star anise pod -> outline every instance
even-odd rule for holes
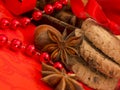
[[[42,51],[46,51],[51,53],[51,60],[62,60],[62,63],[67,64],[68,62],[68,55],[73,56],[77,56],[75,55],[79,56],[79,52],[77,51],[80,49],[78,49],[82,41],[82,39],[83,35],[76,36],[75,33],[75,31],[71,32],[68,36],[67,34],[67,30],[65,29],[63,33],[64,34],[58,35],[57,35],[52,31],[50,30],[49,29],[47,33],[49,37],[52,42],[49,44],[45,45],[45,46],[42,50]]]
[[[73,78],[69,75],[67,74],[66,73],[65,69],[64,69],[61,71],[60,71],[53,67],[44,63],[42,63],[42,73],[43,77],[42,80],[46,83],[52,87],[54,87],[54,90],[84,90],[82,86]]]

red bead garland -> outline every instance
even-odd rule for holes
[[[16,19],[13,19],[10,24],[10,28],[14,30],[18,27],[20,26],[20,22]]]
[[[60,0],[60,1],[63,5],[67,5],[68,4],[68,0]]]
[[[10,47],[10,49],[14,51],[18,51],[21,47],[22,43],[21,41],[17,39],[13,39],[11,42]]]
[[[54,65],[54,67],[60,70],[62,70],[63,66],[60,62],[55,62]]]
[[[63,5],[58,1],[54,3],[53,7],[57,10],[58,10],[62,9]]]
[[[0,35],[0,47],[1,47],[7,44],[8,39],[5,35],[1,34]]]
[[[23,27],[23,28],[30,24],[31,20],[35,20],[36,21],[41,20],[42,16],[45,12],[47,14],[51,14],[55,11],[53,10],[58,10],[62,9],[63,5],[67,5],[68,1],[69,0],[58,0],[60,1],[56,1],[53,5],[49,4],[48,4],[45,6],[43,11],[39,10],[34,11],[32,15],[32,18],[24,17],[20,19],[12,19],[11,21],[6,18],[2,18],[0,21],[0,29],[4,29],[9,28],[14,30],[18,28],[16,27]],[[59,62],[57,62],[53,64],[52,60],[51,62],[50,59],[49,54],[45,52],[41,53],[39,53],[39,52],[35,50],[35,46],[33,45],[25,45],[27,46],[22,45],[22,42],[18,39],[13,39],[12,41],[8,41],[8,39],[6,35],[2,34],[0,34],[0,47],[2,47],[8,45],[10,49],[11,50],[16,52],[19,51],[23,51],[25,54],[26,55],[31,57],[35,55],[38,55],[41,62],[43,62],[48,63],[52,65],[56,68],[60,70],[63,68],[62,64]]]
[[[67,5],[68,1],[69,0],[58,0],[60,1],[56,1],[53,5],[49,4],[45,5],[44,10],[43,11],[39,10],[34,11],[32,15],[32,18],[24,17],[19,20],[15,19],[14,19],[10,21],[6,18],[2,18],[0,21],[0,29],[6,29],[7,28],[14,29],[14,30],[18,28],[16,27],[22,26],[20,27],[24,27],[23,28],[30,24],[31,20],[35,20],[36,21],[41,20],[43,13],[50,14],[51,14],[55,11],[53,10],[58,10],[62,9],[63,5]]]
[[[32,16],[33,20],[37,21],[41,19],[42,17],[42,11],[38,10],[37,10],[33,12]]]
[[[31,19],[27,17],[23,17],[22,19],[21,17],[20,23],[21,21],[21,26],[24,27],[25,27],[30,24],[31,20]]]
[[[1,29],[5,29],[9,27],[10,23],[8,19],[6,18],[2,18],[0,21],[0,27]]]
[[[7,46],[7,44],[10,49],[11,50],[16,52],[21,51],[23,51],[25,55],[30,56],[28,57],[34,56],[37,52],[38,57],[39,55],[39,60],[42,62],[49,63],[50,59],[49,54],[47,52],[39,53],[39,52],[35,50],[35,46],[33,45],[26,45],[25,47],[19,39],[14,39],[10,41],[9,41],[7,36],[3,34],[0,34],[0,48],[4,46]]]
[[[44,10],[46,14],[52,14],[54,10],[53,6],[50,4],[49,4],[45,6],[44,9]]]
[[[25,49],[25,54],[29,56],[33,56],[35,53],[35,46],[33,45],[27,45]]]
[[[3,34],[0,34],[0,48],[4,46],[8,45],[8,46],[10,49],[11,50],[16,52],[21,51],[23,51],[25,55],[29,56],[30,57],[35,56],[33,55],[38,55],[39,57],[39,61],[41,62],[48,63],[52,65],[59,70],[62,70],[63,69],[63,65],[59,62],[57,62],[53,63],[50,59],[50,57],[48,53],[47,52],[39,53],[39,52],[35,50],[35,46],[33,45],[25,45],[27,46],[22,45],[22,42],[18,39],[14,39],[10,41],[9,41],[7,36]],[[68,74],[69,76],[69,73]]]
[[[40,55],[40,57],[41,61],[46,63],[50,62],[50,58],[48,53],[44,52]]]

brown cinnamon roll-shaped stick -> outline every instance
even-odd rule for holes
[[[110,61],[112,60],[110,59],[101,53],[92,45],[90,44],[92,43],[90,43],[84,39],[82,45],[80,47],[80,54],[83,59],[91,66],[89,67],[92,67],[96,69],[100,72],[104,74],[109,77],[116,78],[118,78],[119,80],[120,76],[120,69],[119,65],[118,65],[114,62]]]
[[[98,23],[93,20],[89,18],[90,19],[85,20],[82,25],[82,29],[85,31],[85,35],[96,47],[97,48],[100,50],[114,61],[119,64],[120,64],[120,56],[119,58],[120,54],[120,42],[118,38],[117,38],[106,30],[106,29],[99,25],[98,24]]]
[[[76,75],[76,76],[78,79],[79,80],[90,87],[95,89],[98,90],[114,90],[117,84],[118,80],[116,79],[110,78],[103,75],[96,71],[92,70],[85,64],[84,65],[84,61],[83,60],[83,64],[80,58],[78,57],[72,57],[71,56],[70,61],[68,66],[71,66],[68,68],[72,68],[71,69]]]

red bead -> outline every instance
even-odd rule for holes
[[[67,73],[68,75],[75,74],[73,72],[69,72]]]
[[[2,46],[6,45],[8,40],[7,36],[3,35],[5,34],[0,34],[0,46]]]
[[[30,24],[31,21],[30,18],[24,17],[20,20],[20,22],[23,28],[24,27],[25,27]]]
[[[54,10],[53,6],[51,4],[47,4],[44,8],[45,13],[48,14],[52,14]]]
[[[8,19],[6,18],[2,18],[0,21],[0,27],[1,29],[5,29],[9,27],[10,23]]]
[[[63,9],[61,8],[63,7],[61,3],[57,1],[57,2],[54,3],[53,7],[57,10]]]
[[[20,26],[20,22],[16,19],[14,19],[11,21],[10,28],[15,30],[16,29]]]
[[[64,67],[63,66],[60,62],[56,62],[55,64],[54,62],[54,67],[60,70]]]
[[[33,56],[35,53],[35,46],[33,45],[29,45],[27,46],[26,46],[25,50],[25,54],[29,56]]]
[[[42,62],[46,62],[44,63],[49,62],[50,62],[50,57],[48,53],[44,52],[42,53],[41,53],[40,57],[40,61]]]
[[[32,15],[33,20],[36,20],[37,21],[41,19],[42,17],[42,11],[38,10],[36,11],[34,11],[34,13]]]
[[[60,1],[63,5],[67,5],[68,4],[68,0],[60,0]]]
[[[21,47],[22,43],[21,41],[17,39],[14,39],[11,41],[10,48],[11,49],[14,51],[18,51]]]

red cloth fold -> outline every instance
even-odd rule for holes
[[[88,0],[87,4],[85,6],[83,1],[85,0],[71,0],[71,3],[72,9],[75,15],[80,18],[84,19],[88,17],[90,17],[94,19],[99,23],[107,28],[109,28],[109,29],[112,33],[116,35],[120,35],[120,28],[119,24],[120,26],[120,21],[118,21],[120,18],[120,16],[119,19],[115,17],[113,17],[111,18],[109,14],[110,13],[112,12],[112,15],[115,16],[119,16],[119,13],[118,11],[120,10],[120,5],[116,4],[119,3],[120,3],[120,0],[118,1],[119,0],[112,1],[114,0],[110,1],[112,0],[103,0],[105,1],[101,0],[96,0],[98,1],[94,0]],[[114,6],[116,5],[114,5],[113,9],[110,10],[110,8],[112,8],[113,3],[118,5]],[[102,10],[104,10],[107,11],[106,13]],[[106,2],[106,4],[103,3]],[[102,4],[103,6],[103,7],[101,6]],[[108,8],[108,11],[107,10]],[[117,13],[114,13],[115,12]]]
[[[20,52],[16,53],[11,51],[11,50],[4,48],[0,48],[0,90],[53,90],[50,87],[45,84],[40,80],[41,78],[41,74],[40,72],[41,68],[41,64],[40,64],[33,58],[27,57]],[[13,38],[17,38],[21,40],[26,43],[32,43],[33,45],[33,38],[35,26],[32,24],[27,27],[28,28],[22,29],[20,28],[14,31],[8,29],[6,30],[0,30],[0,34],[4,34],[8,36],[9,40],[12,40]],[[6,17],[4,18],[10,18],[10,19],[14,17],[4,6],[4,5],[0,0],[0,18]],[[80,10],[80,13],[77,13],[75,14],[79,14],[77,16],[80,14],[80,15],[82,18],[86,18],[86,12],[84,11],[85,9],[84,7],[80,9],[79,9],[79,5],[82,2],[79,2],[81,0],[70,0],[73,1],[73,4],[76,4],[77,1],[79,3],[74,8],[75,13],[77,11]],[[120,25],[120,19],[117,14],[116,16],[111,13],[109,17],[109,13],[108,16],[107,15],[107,13],[105,13],[106,16],[111,20],[115,22]],[[90,89],[84,85],[82,86],[86,89],[84,90],[92,90]],[[102,3],[101,2],[104,0],[101,0],[100,4],[101,6],[102,4],[104,8],[106,6]],[[118,21],[111,16],[114,16],[119,18]],[[113,9],[117,9],[120,7],[117,7]],[[102,9],[105,11],[106,11],[106,9]],[[107,1],[109,0],[105,0]],[[87,10],[87,7],[86,8]]]
[[[33,58],[25,56],[23,53],[19,52],[14,52],[10,50],[7,48],[0,48],[0,90],[51,90],[51,88],[44,83],[41,79],[41,64],[38,62]],[[16,38],[20,40],[25,43],[32,43],[33,45],[33,39],[34,31],[36,26],[35,26],[32,24],[26,28],[22,29],[23,28],[19,28],[16,30],[9,30],[11,29],[1,30],[0,28],[0,34],[5,34],[8,38],[9,40],[13,40],[11,39]],[[3,4],[1,0],[0,2],[0,18],[6,18],[11,19],[15,17],[5,8],[4,3]]]

